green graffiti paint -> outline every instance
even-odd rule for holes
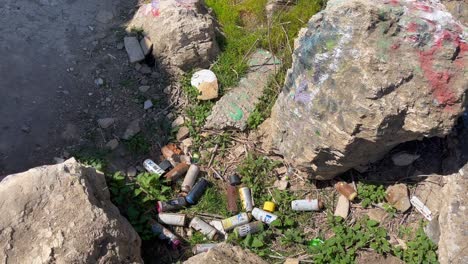
[[[242,110],[238,105],[232,104],[231,105],[231,110],[229,114],[229,117],[234,120],[236,121],[240,121],[243,117],[244,115]]]
[[[337,41],[334,39],[330,39],[326,41],[325,45],[327,50],[329,51],[333,50],[336,46],[337,45]]]

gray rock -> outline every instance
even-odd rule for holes
[[[99,126],[104,129],[108,128],[114,124],[115,122],[115,118],[102,118],[97,120]]]
[[[435,1],[409,1],[329,0],[325,10],[313,16],[305,29],[301,30],[295,45],[292,68],[288,71],[284,87],[273,108],[271,118],[261,126],[265,137],[263,147],[284,156],[287,162],[294,164],[296,168],[307,171],[316,179],[329,179],[356,166],[363,165],[378,160],[398,144],[427,137],[442,136],[448,134],[467,104],[468,72],[463,70],[467,64],[466,46],[466,28],[453,19],[442,4]],[[422,11],[414,6],[426,5],[428,10]]]
[[[145,93],[150,89],[150,86],[146,85],[142,85],[144,86],[141,86],[138,88],[140,92]]]
[[[379,208],[372,208],[374,209],[369,209],[369,210],[367,213],[367,214],[369,217],[369,219],[374,220],[380,223],[380,222],[384,222],[387,217],[388,217],[388,213],[384,210]]]
[[[398,211],[403,212],[407,211],[411,206],[410,199],[409,201],[408,189],[406,185],[402,184],[398,184],[390,186],[389,186],[386,191],[386,197],[385,197],[388,203],[397,209]]]
[[[145,57],[142,50],[138,40],[136,37],[125,37],[124,40],[125,49],[126,49],[130,62],[130,63],[134,63],[142,61]]]
[[[411,164],[421,156],[419,155],[415,155],[404,152],[399,152],[401,153],[394,154],[391,158],[393,162],[396,166],[407,166]]]
[[[440,236],[440,225],[438,220],[438,216],[435,216],[424,228],[424,230],[427,236],[436,244],[440,243],[439,242]]]
[[[250,68],[248,73],[245,77],[241,79],[238,86],[233,88],[218,101],[213,108],[211,114],[206,120],[205,128],[212,129],[219,129],[234,128],[242,131],[246,129],[247,125],[247,120],[254,110],[267,85],[269,78],[275,74],[275,69],[279,67],[280,62],[270,53],[264,50],[257,50],[251,57],[249,61]]]
[[[140,45],[142,49],[144,55],[147,56],[151,52],[153,45],[149,37],[146,36],[140,40]]]
[[[127,29],[136,28],[142,28],[153,44],[152,55],[164,64],[174,66],[184,70],[188,70],[198,66],[204,68],[209,66],[212,61],[214,61],[219,52],[219,48],[215,38],[215,27],[213,19],[207,12],[202,0],[198,0],[188,1],[184,4],[180,4],[180,1],[172,0],[168,1],[160,1],[157,9],[149,3],[141,6],[133,17],[132,21],[128,24]]]
[[[130,167],[128,168],[126,173],[128,177],[135,177],[137,174],[137,169],[134,167]]]
[[[2,260],[13,263],[143,263],[140,254],[141,239],[130,224],[119,212],[118,208],[112,204],[104,175],[95,171],[95,169],[81,165],[74,160],[70,159],[60,164],[34,168],[22,173],[7,176],[0,184],[0,224],[1,228],[0,237],[0,248],[2,248]]]
[[[97,78],[96,80],[95,78],[95,83],[97,86],[101,86],[104,85],[104,80],[101,78]]]
[[[106,143],[105,147],[111,150],[115,150],[119,145],[119,141],[117,139],[114,139],[110,140],[110,141]]]
[[[123,42],[119,42],[116,47],[118,50],[121,50],[125,47]]]
[[[184,124],[185,122],[184,117],[180,115],[171,123],[172,128],[178,127]]]
[[[238,246],[234,246],[227,244],[223,243],[216,247],[211,249],[207,252],[199,254],[188,259],[188,260],[182,263],[187,264],[208,264],[231,263],[254,264],[267,264],[267,262],[263,260],[258,256],[246,250],[244,250]]]
[[[276,180],[274,183],[274,187],[275,187],[279,190],[286,190],[288,188],[289,184],[290,183],[286,180]]]
[[[146,100],[144,103],[144,110],[147,110],[153,107],[153,104],[151,100]]]
[[[152,72],[151,68],[150,67],[146,65],[142,65],[140,69],[139,68],[139,72],[141,72],[143,74],[151,74]]]
[[[141,130],[139,123],[139,119],[135,119],[137,120],[133,120],[128,126],[124,133],[123,137],[121,137],[125,140],[128,140],[140,132]]]
[[[188,136],[189,138],[190,133],[188,128],[184,126],[182,127],[180,127],[176,136],[177,141],[179,141],[179,142],[187,138]]]

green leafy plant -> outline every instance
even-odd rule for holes
[[[383,206],[384,209],[388,214],[391,218],[395,217],[395,216],[397,213],[397,209],[391,205],[387,203],[384,203]]]
[[[106,168],[107,165],[106,156],[108,153],[108,151],[91,148],[89,149],[83,149],[73,153],[73,156],[80,162],[85,165],[90,166],[94,168],[99,171],[103,172]]]
[[[384,186],[380,185],[368,184],[359,182],[357,187],[358,189],[358,196],[361,200],[361,205],[365,208],[369,206],[374,203],[377,204],[383,202],[385,198],[385,190]]]
[[[127,140],[123,142],[131,152],[138,155],[146,154],[148,153],[150,148],[150,144],[148,140],[140,133]]]
[[[428,238],[424,231],[423,226],[423,222],[421,222],[418,229],[413,235],[410,228],[401,228],[400,231],[403,231],[399,234],[411,239],[406,244],[408,249],[404,250],[399,247],[395,247],[394,254],[407,263],[413,264],[420,263],[438,263],[437,256],[437,245]]]
[[[140,173],[136,178],[136,182],[138,185],[134,192],[135,197],[141,194],[145,194],[143,196],[142,202],[154,201],[161,200],[167,200],[171,191],[170,187],[164,184],[164,181],[161,175],[149,173]]]

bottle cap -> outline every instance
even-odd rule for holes
[[[264,204],[263,209],[264,210],[268,212],[274,212],[275,210],[275,203],[268,201],[267,200]]]
[[[239,185],[241,184],[241,180],[239,176],[236,174],[232,174],[234,175],[231,175],[229,179],[230,183],[230,184],[234,186]]]
[[[172,165],[168,160],[167,160],[162,161],[158,166],[163,170],[166,171],[173,166]]]

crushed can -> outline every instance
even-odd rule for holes
[[[197,203],[203,194],[208,185],[208,181],[205,179],[201,178],[194,186],[192,189],[185,198],[188,203],[193,205]]]
[[[160,240],[168,240],[173,249],[174,249],[178,248],[181,244],[181,242],[177,236],[171,232],[171,231],[160,224],[152,220],[151,224],[151,228],[153,233],[157,235]]]
[[[264,228],[263,223],[260,221],[254,221],[256,222],[249,223],[239,226],[234,229],[234,234],[238,237],[244,237],[250,234],[253,234],[262,231]]]
[[[291,204],[292,210],[297,211],[321,211],[319,210],[323,209],[323,203],[321,200],[317,199],[306,199],[302,200],[295,200],[291,202]]]
[[[238,198],[238,192],[237,187],[236,187],[229,184],[228,183],[226,191],[227,203],[227,208],[230,213],[237,213],[238,211],[238,206],[237,202]]]
[[[185,226],[186,219],[186,215],[182,214],[166,213],[159,213],[158,216],[158,221],[163,224],[174,226]]]
[[[187,206],[187,203],[184,197],[178,197],[178,198],[167,201],[158,201],[157,204],[157,210],[159,213],[163,212],[174,211],[182,209],[186,206]]]
[[[337,191],[344,196],[350,201],[353,201],[357,195],[357,193],[353,186],[350,185],[345,182],[337,182],[335,188],[336,186]]]
[[[250,218],[248,214],[246,213],[241,213],[239,214],[223,220],[222,221],[223,228],[226,232],[227,231],[231,230],[238,226],[248,223],[250,220]]]
[[[251,212],[253,208],[253,200],[250,189],[247,187],[241,187],[243,188],[239,188],[239,194],[242,205],[242,209],[246,211],[247,212]]]
[[[206,252],[215,247],[219,245],[218,243],[209,243],[205,244],[199,244],[195,245],[192,249],[193,254],[198,254]]]
[[[165,172],[165,170],[164,170],[158,166],[155,162],[150,159],[146,159],[143,163],[143,167],[150,173],[158,174],[159,175],[163,175]]]
[[[166,178],[167,179],[171,181],[175,181],[180,177],[186,173],[189,167],[190,166],[185,163],[179,163],[172,169],[168,172],[167,172],[165,176]]]
[[[188,170],[183,181],[181,188],[182,192],[188,193],[191,190],[195,183],[200,170],[198,166],[194,164],[192,164],[188,169]]]
[[[254,208],[252,212],[252,216],[257,220],[261,221],[269,225],[270,224],[279,217],[276,216],[276,215],[258,208]]]
[[[213,240],[217,239],[218,233],[217,229],[214,227],[210,225],[198,217],[194,217],[190,223],[189,226],[195,230],[200,232],[205,235],[208,239]]]

